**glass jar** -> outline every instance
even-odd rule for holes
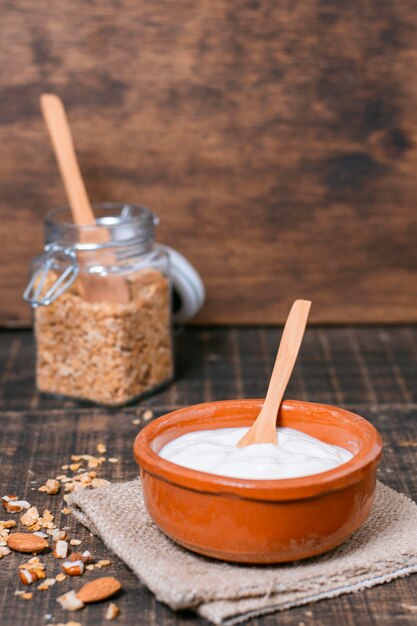
[[[152,212],[139,205],[101,204],[93,206],[97,225],[80,227],[72,223],[70,209],[66,207],[49,212],[45,222],[45,250],[43,256],[35,261],[33,276],[23,296],[34,308],[37,355],[36,378],[38,391],[90,401],[109,406],[121,406],[152,392],[171,381],[173,377],[173,354],[171,324],[170,266],[168,252],[155,243],[155,230],[158,220]]]

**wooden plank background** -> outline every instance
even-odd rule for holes
[[[3,1],[1,10],[0,145],[0,324],[14,326],[29,324],[30,312],[21,299],[29,261],[42,245],[42,220],[47,210],[64,202],[64,195],[38,108],[38,98],[43,89],[57,92],[66,103],[91,200],[144,202],[161,216],[159,239],[178,248],[192,260],[203,275],[208,291],[207,305],[196,321],[215,323],[275,323],[283,320],[294,297],[313,298],[313,322],[379,322],[417,321],[417,148],[417,9],[414,1],[353,0],[349,2],[249,0],[230,3],[226,0],[162,0],[155,2],[115,0],[57,2]]]

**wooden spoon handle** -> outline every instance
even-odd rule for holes
[[[276,421],[280,405],[297,358],[304,334],[311,305],[311,301],[297,300],[293,304],[285,325],[266,396],[263,406],[256,420],[250,429],[238,442],[237,447],[244,447],[248,445],[259,443],[270,443],[277,444],[276,427]]]
[[[88,225],[94,225],[96,222],[81,175],[67,118],[63,104],[59,97],[53,94],[42,94],[40,101],[41,108],[50,136],[72,213],[74,222],[79,226]]]
[[[291,309],[284,328],[276,359],[270,381],[264,404],[261,413],[269,414],[273,411],[276,416],[295,364],[300,349],[304,334],[311,305],[311,301],[300,300],[296,300]]]

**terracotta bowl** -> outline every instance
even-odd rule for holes
[[[158,452],[167,442],[190,431],[227,427],[250,426],[261,409],[263,400],[234,400],[196,405],[172,412],[148,424],[137,436],[134,446],[134,456],[139,465],[145,503],[149,513],[160,529],[173,540],[192,551],[222,560],[250,563],[277,563],[302,559],[323,553],[339,545],[364,523],[370,512],[374,496],[377,466],[381,455],[382,440],[377,430],[365,419],[341,408],[298,401],[284,401],[278,419],[279,425],[298,429],[322,440],[348,449],[355,455],[350,461],[339,467],[322,473],[305,477],[279,480],[253,480],[218,476],[182,467],[158,456]]]

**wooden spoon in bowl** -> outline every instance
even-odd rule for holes
[[[41,108],[54,150],[74,222],[78,226],[97,226],[97,228],[80,232],[80,238],[82,242],[87,243],[101,244],[110,241],[111,237],[107,228],[96,225],[96,220],[88,198],[77,160],[70,129],[63,104],[59,97],[53,94],[42,94],[40,101]],[[105,276],[84,274],[78,279],[81,295],[88,302],[109,302],[128,303],[130,298],[128,282],[124,277],[110,274]],[[116,258],[110,253],[106,253],[106,263],[117,262]]]
[[[311,305],[311,301],[301,300],[296,300],[291,309],[284,328],[276,359],[264,404],[256,420],[248,431],[237,443],[237,447],[243,447],[254,444],[267,443],[278,444],[276,430],[276,424],[279,408],[295,364],[304,334]]]

